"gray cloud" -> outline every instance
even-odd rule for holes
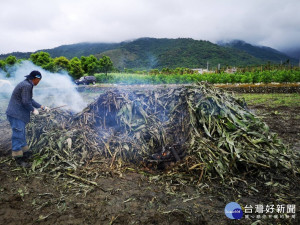
[[[34,51],[39,49],[55,47],[64,44],[68,44],[86,41],[95,42],[117,42],[142,37],[172,38],[187,37],[215,42],[219,40],[241,39],[251,43],[269,46],[278,49],[290,48],[296,46],[300,46],[300,15],[298,11],[300,7],[300,0],[253,0],[249,1],[235,0],[212,0],[208,1],[198,0],[104,0],[58,0],[48,1],[30,0],[26,1],[20,0],[0,1],[1,12],[0,17],[0,53],[8,53],[14,51]]]

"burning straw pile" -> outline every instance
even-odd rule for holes
[[[181,172],[185,171],[193,175],[207,177],[219,175],[222,179],[226,176],[251,170],[273,172],[281,170],[299,172],[294,165],[295,156],[269,130],[267,125],[249,111],[243,101],[235,98],[230,94],[207,84],[201,83],[187,86],[137,90],[112,90],[100,95],[96,101],[91,104],[80,113],[75,115],[61,110],[55,110],[48,114],[36,116],[28,127],[28,134],[30,146],[36,154],[32,169],[46,170],[51,172],[73,170],[99,158],[106,158],[112,164],[116,161],[123,161],[160,169],[165,163],[177,161]]]

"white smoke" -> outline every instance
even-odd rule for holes
[[[14,87],[20,82],[27,78],[23,77],[27,75],[32,71],[36,70],[40,71],[42,75],[42,78],[38,85],[33,88],[33,99],[42,105],[47,106],[51,108],[67,105],[64,109],[68,109],[74,112],[78,112],[82,110],[87,104],[83,100],[80,94],[76,91],[75,85],[70,76],[66,73],[52,73],[41,68],[35,65],[29,61],[22,61],[21,64],[15,66],[10,69],[10,78],[5,78],[5,73],[0,71],[0,79],[11,82],[11,86],[6,85],[0,88],[0,94],[3,99],[5,97],[9,99]]]

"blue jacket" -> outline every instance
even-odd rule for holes
[[[23,121],[27,124],[30,120],[30,114],[34,109],[34,107],[40,109],[41,105],[32,99],[33,95],[32,91],[33,89],[33,84],[30,80],[26,79],[18,84],[13,91],[8,107],[6,111],[6,114],[10,116],[18,119]]]

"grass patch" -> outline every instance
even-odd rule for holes
[[[287,94],[281,93],[261,94],[252,94],[246,93],[244,94],[235,94],[239,97],[241,97],[245,99],[248,105],[258,105],[263,104],[269,107],[275,108],[281,106],[296,107],[300,107],[300,94],[298,93]]]

